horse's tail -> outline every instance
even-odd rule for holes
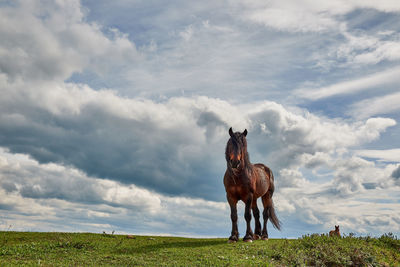
[[[279,219],[277,217],[272,200],[271,198],[271,203],[272,205],[267,207],[268,217],[273,225],[275,229],[281,230],[281,223]]]
[[[267,206],[267,211],[268,217],[275,228],[279,230],[281,229],[281,223],[277,216],[275,212],[274,206],[272,198],[274,191],[275,187],[274,186],[274,176],[272,171],[269,167],[265,166],[265,169],[268,173],[269,171],[270,181],[270,187],[268,191],[270,199],[270,205]]]

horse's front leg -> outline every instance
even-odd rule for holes
[[[238,200],[232,197],[228,196],[227,195],[228,202],[230,206],[231,212],[232,229],[231,234],[228,241],[229,243],[236,242],[238,241],[239,237],[238,227],[237,222],[238,218],[237,213],[237,204]]]
[[[246,242],[252,242],[253,238],[253,234],[250,223],[251,219],[251,206],[253,199],[253,194],[249,194],[248,198],[245,204],[245,213],[244,215],[246,222],[247,225],[246,234],[243,239]]]

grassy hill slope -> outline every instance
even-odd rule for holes
[[[41,265],[45,266],[64,265],[147,265],[163,266],[167,265],[182,266],[194,265],[221,266],[261,266],[303,265],[312,266],[344,266],[348,265],[367,266],[400,266],[400,240],[390,234],[383,235],[379,238],[359,237],[330,238],[326,236],[314,235],[291,240],[283,239],[271,239],[267,241],[256,241],[252,243],[238,242],[234,244],[228,244],[226,239],[197,239],[173,237],[143,236],[136,236],[129,238],[124,235],[118,235],[83,233],[47,233],[25,232],[0,232],[0,266],[17,265]]]

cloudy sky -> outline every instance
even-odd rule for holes
[[[360,0],[298,1],[224,0],[220,1],[64,0],[1,1],[0,11],[0,230],[109,232],[139,234],[161,234],[200,237],[229,237],[231,224],[222,180],[225,169],[224,151],[230,126],[237,131],[249,130],[248,142],[251,161],[264,163],[272,168],[276,178],[275,206],[284,228],[279,233],[269,225],[270,237],[298,237],[304,234],[329,232],[338,223],[343,233],[379,235],[388,231],[400,235],[400,5],[397,0],[368,1]],[[244,233],[243,206],[241,203],[239,221],[241,237]]]

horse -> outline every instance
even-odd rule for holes
[[[336,226],[335,224],[335,230],[331,230],[329,233],[330,238],[331,237],[335,236],[339,237],[341,236],[340,233],[339,229],[339,225]]]
[[[251,164],[247,150],[247,128],[243,133],[237,132],[233,133],[232,126],[229,130],[230,137],[226,145],[225,156],[227,164],[227,168],[223,180],[225,188],[227,200],[230,206],[232,226],[231,235],[228,240],[229,243],[236,242],[239,240],[237,208],[237,204],[239,200],[245,202],[245,212],[244,216],[247,226],[245,235],[242,241],[249,242],[259,239],[268,240],[267,223],[269,218],[275,228],[280,230],[281,224],[276,215],[272,198],[274,191],[274,177],[270,168],[261,163]],[[263,227],[261,231],[260,214],[257,204],[257,198],[262,197],[263,211]],[[251,209],[253,213],[255,221],[255,232],[253,233],[250,225],[251,217]]]

